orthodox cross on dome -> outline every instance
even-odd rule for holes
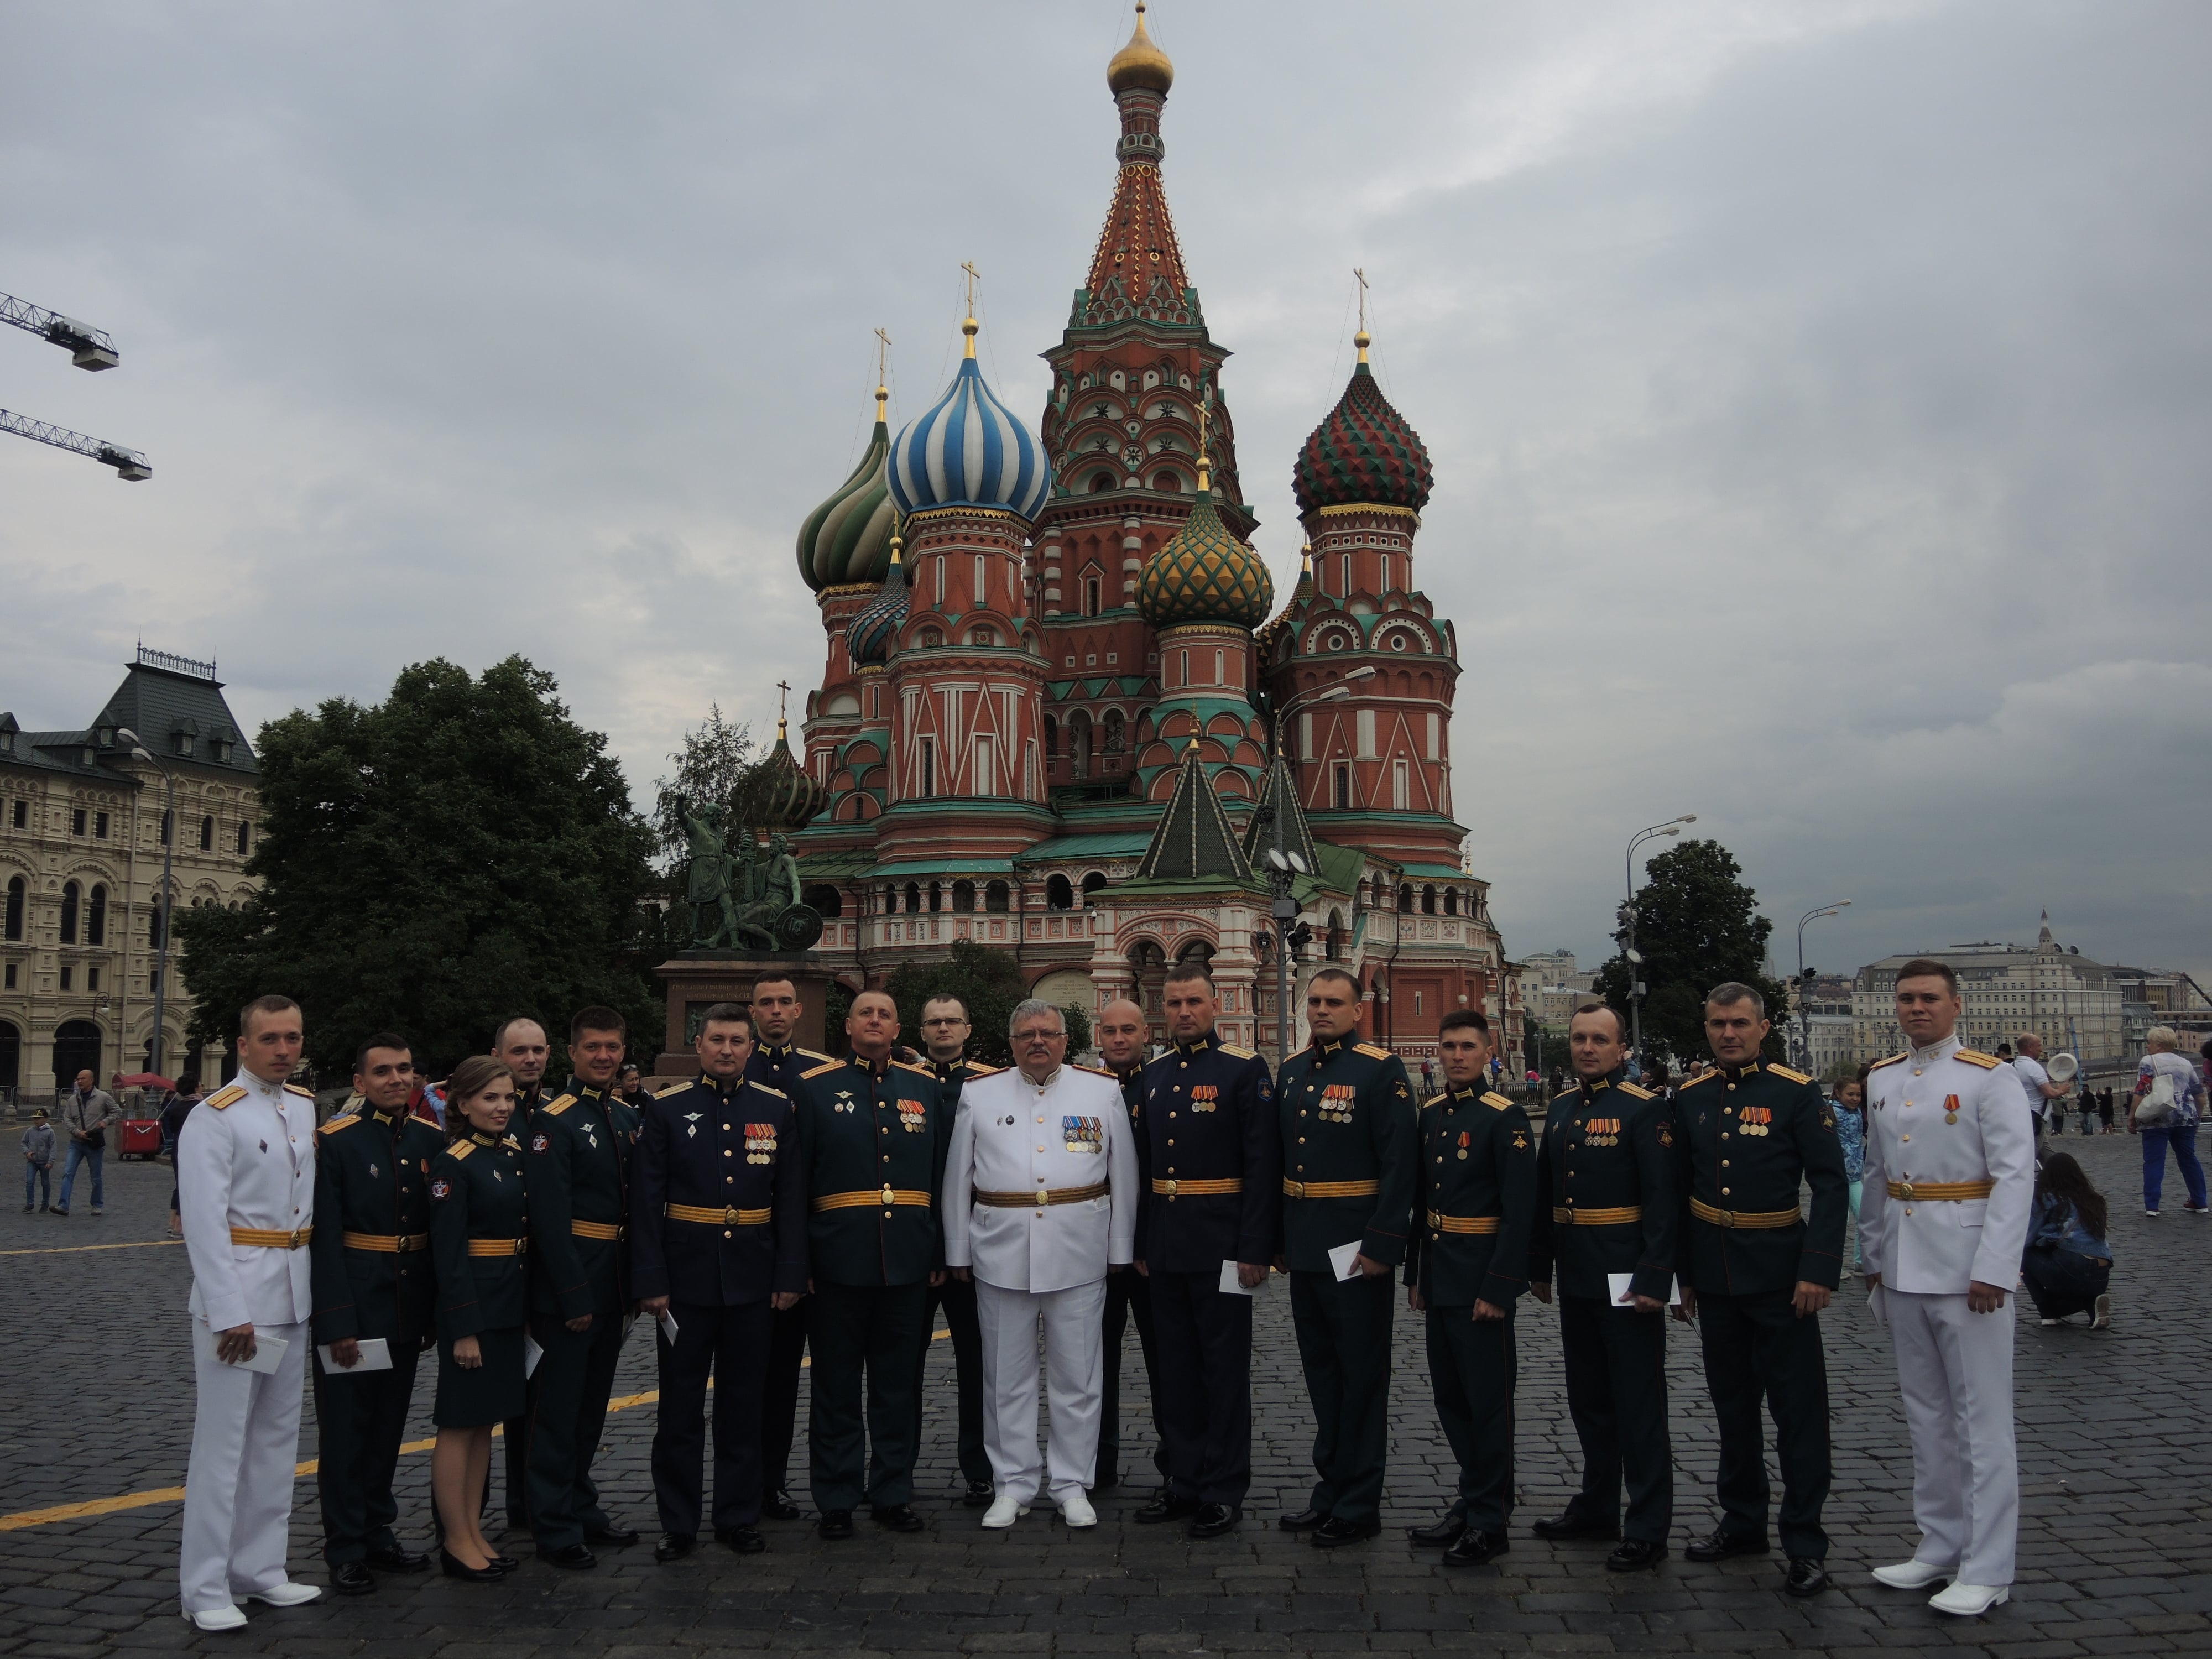
[[[1210,490],[1211,460],[1210,456],[1209,423],[1212,394],[1210,387],[1199,407],[1199,434],[1197,463],[1199,491]]]
[[[778,681],[777,685],[780,693],[779,704],[779,738],[784,736],[787,724],[787,696],[792,688],[788,681]]]
[[[878,419],[879,422],[884,420],[888,398],[887,381],[887,356],[891,342],[886,329],[880,326],[872,331],[878,340],[878,384],[875,394],[878,405]]]
[[[979,327],[975,316],[975,284],[980,278],[980,273],[971,261],[963,261],[960,267],[966,275],[967,302],[967,313],[962,326],[965,338],[964,356],[971,359],[975,356],[975,337]]]
[[[1358,291],[1358,328],[1354,340],[1358,355],[1358,361],[1362,363],[1368,362],[1368,349],[1371,342],[1367,329],[1367,305],[1369,284],[1362,268],[1354,268]]]

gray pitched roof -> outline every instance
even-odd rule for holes
[[[106,771],[99,761],[119,759],[128,751],[111,733],[126,728],[134,731],[149,750],[167,763],[182,759],[197,767],[252,777],[258,770],[258,762],[216,679],[140,661],[127,665],[125,677],[88,727],[73,731],[15,732],[12,752],[0,749],[0,763],[81,774]],[[0,734],[14,723],[13,715],[0,715]],[[83,757],[88,749],[95,756],[88,767]]]
[[[1245,833],[1242,851],[1249,865],[1256,872],[1264,868],[1264,854],[1275,845],[1275,828],[1267,819],[1268,809],[1280,816],[1283,847],[1304,859],[1306,871],[1318,876],[1322,871],[1321,856],[1284,757],[1278,752],[1262,788],[1260,810],[1255,811]]]
[[[1226,878],[1242,882],[1251,879],[1251,866],[1237,847],[1234,830],[1200,761],[1199,744],[1194,739],[1186,749],[1175,789],[1154,833],[1134,879],[1145,881]]]

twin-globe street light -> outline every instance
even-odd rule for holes
[[[155,985],[155,1018],[148,1069],[157,1075],[162,1074],[163,1042],[167,978],[166,969],[171,922],[171,879],[176,825],[174,812],[174,772],[149,750],[133,730],[119,727],[117,736],[130,747],[131,757],[154,764],[162,771],[167,785],[163,841],[164,854],[161,890],[159,898],[160,945]]]
[[[1696,814],[1688,814],[1639,830],[1629,842],[1624,858],[1624,902],[1618,915],[1623,927],[1617,938],[1621,944],[1628,968],[1632,1014],[1631,1055],[1641,1063],[1640,1008],[1648,988],[1639,974],[1643,958],[1636,948],[1637,908],[1634,902],[1632,860],[1635,850],[1647,840],[1679,836],[1681,826],[1696,823]]]
[[[1805,928],[1810,921],[1834,915],[1850,905],[1851,900],[1832,902],[1807,912],[1797,925],[1797,955],[1798,969],[1796,989],[1798,1006],[1799,1044],[1796,1062],[1801,1069],[1811,1072],[1809,1008],[1807,999],[1808,979],[1804,963],[1803,937]]]

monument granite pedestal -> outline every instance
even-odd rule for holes
[[[793,1039],[802,1047],[825,1051],[824,1005],[834,975],[811,953],[741,953],[721,950],[696,949],[679,952],[655,969],[664,986],[667,1009],[665,1047],[653,1070],[655,1078],[692,1078],[698,1071],[694,1046],[701,1015],[716,1002],[750,1004],[757,979],[773,976],[790,979],[804,1007]]]

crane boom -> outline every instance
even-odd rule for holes
[[[0,429],[86,456],[114,468],[124,481],[142,481],[152,476],[150,465],[141,453],[0,408]]]
[[[120,355],[108,333],[14,296],[0,293],[0,319],[71,350],[76,366],[95,372],[117,367]]]

